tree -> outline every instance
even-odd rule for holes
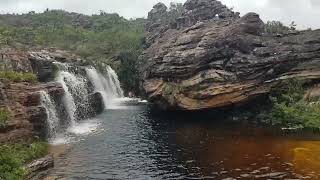
[[[285,26],[282,22],[278,21],[268,21],[265,25],[265,32],[269,33],[270,34],[284,34],[288,33],[292,31],[289,27]]]

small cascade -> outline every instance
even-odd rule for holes
[[[41,102],[44,107],[45,107],[47,115],[47,136],[49,140],[52,139],[54,139],[56,136],[59,125],[59,120],[58,115],[56,110],[54,101],[52,100],[51,99],[50,95],[45,91],[40,91]]]
[[[107,66],[106,71],[107,72],[105,76],[100,73],[93,67],[87,67],[86,69],[87,75],[89,79],[92,83],[96,92],[100,92],[102,94],[104,103],[106,108],[113,106],[116,99],[124,97],[123,95],[123,91],[121,88],[119,80],[117,75],[113,69],[109,66]]]
[[[62,71],[61,70],[58,74],[57,78],[57,82],[59,82],[62,86],[65,92],[64,96],[63,97],[63,102],[64,106],[66,109],[70,119],[70,125],[73,126],[76,124],[75,115],[76,107],[74,99],[66,83],[65,79],[72,77],[72,74],[68,72]]]
[[[120,83],[118,76],[114,70],[109,66],[107,66],[107,70],[109,81],[111,85],[113,88],[113,89],[118,96],[119,97],[124,97],[124,94],[122,89]]]
[[[86,77],[84,77],[80,74],[79,73],[77,74],[68,69],[70,68],[67,64],[57,63],[56,64],[59,69],[58,75],[56,79],[59,83],[61,83],[65,91],[65,94],[63,98],[63,103],[65,107],[70,118],[70,125],[73,126],[76,124],[78,116],[82,114],[82,116],[87,112],[90,107],[89,103],[89,99],[88,84]]]

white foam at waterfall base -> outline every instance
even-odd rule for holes
[[[46,109],[47,117],[47,133],[48,139],[54,139],[56,135],[57,131],[57,129],[59,126],[59,119],[56,110],[54,101],[52,100],[51,99],[50,95],[45,91],[40,91],[41,103],[45,108]]]
[[[98,120],[93,118],[94,119],[89,119],[81,122],[74,126],[69,127],[67,131],[68,132],[77,135],[86,135],[96,131],[99,125]]]
[[[74,126],[70,126],[66,131],[65,133],[57,134],[55,138],[49,141],[50,144],[53,145],[59,145],[68,144],[80,141],[83,137],[84,136],[89,135],[93,133],[98,131],[99,124],[100,124],[98,119],[92,118],[94,119],[88,119],[75,124]]]

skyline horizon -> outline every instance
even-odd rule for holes
[[[68,2],[62,2],[62,0],[53,1],[51,0],[45,0],[41,3],[35,3],[36,0],[14,0],[12,1],[6,0],[1,2],[0,3],[0,14],[26,14],[33,11],[37,13],[43,12],[47,9],[52,10],[61,10],[87,15],[99,14],[99,11],[103,11],[110,14],[117,13],[118,15],[128,19],[147,18],[147,14],[158,1],[159,0],[134,0],[133,4],[128,4],[125,6],[121,4],[130,0],[120,0],[116,3],[107,1],[103,3],[103,0],[92,0],[96,2],[96,5],[84,6],[88,4],[83,0],[75,6],[75,0],[71,0]],[[320,3],[315,0],[297,0],[298,4],[302,4],[300,10],[293,7],[289,0],[285,0],[278,2],[275,0],[262,0],[258,2],[254,2],[254,0],[222,0],[220,1],[228,7],[232,8],[242,16],[249,12],[254,12],[260,15],[261,19],[266,23],[268,21],[279,21],[287,25],[294,21],[299,29],[305,29],[309,28],[316,29],[320,29],[320,22],[316,20],[317,15],[320,15]],[[171,0],[161,0],[161,2],[169,6]],[[175,0],[176,3],[184,3],[185,0]],[[146,1],[143,6],[139,7],[139,2],[143,2]],[[106,6],[98,5],[102,3],[107,5]],[[136,9],[140,9],[140,11],[136,11]]]

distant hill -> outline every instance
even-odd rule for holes
[[[11,46],[24,47],[45,46],[62,48],[74,51],[79,54],[85,57],[90,57],[94,54],[97,56],[109,57],[119,52],[119,49],[124,49],[129,50],[139,48],[143,36],[145,19],[128,20],[116,14],[109,14],[101,11],[100,14],[89,16],[81,14],[68,12],[61,10],[49,10],[42,13],[38,13],[30,12],[26,14],[19,15],[11,14],[0,15],[0,43],[2,46],[7,45]]]
[[[142,48],[145,19],[128,20],[116,14],[109,14],[102,11],[98,14],[90,16],[76,13],[72,13],[61,10],[48,10],[42,13],[30,12],[26,14],[6,14],[0,15],[0,47],[12,47],[21,49],[40,48],[57,48],[71,51],[81,56],[90,62],[95,63],[105,62],[114,66],[117,70],[122,81],[126,89],[135,89],[138,85],[136,63]],[[114,60],[119,60],[115,64]]]

